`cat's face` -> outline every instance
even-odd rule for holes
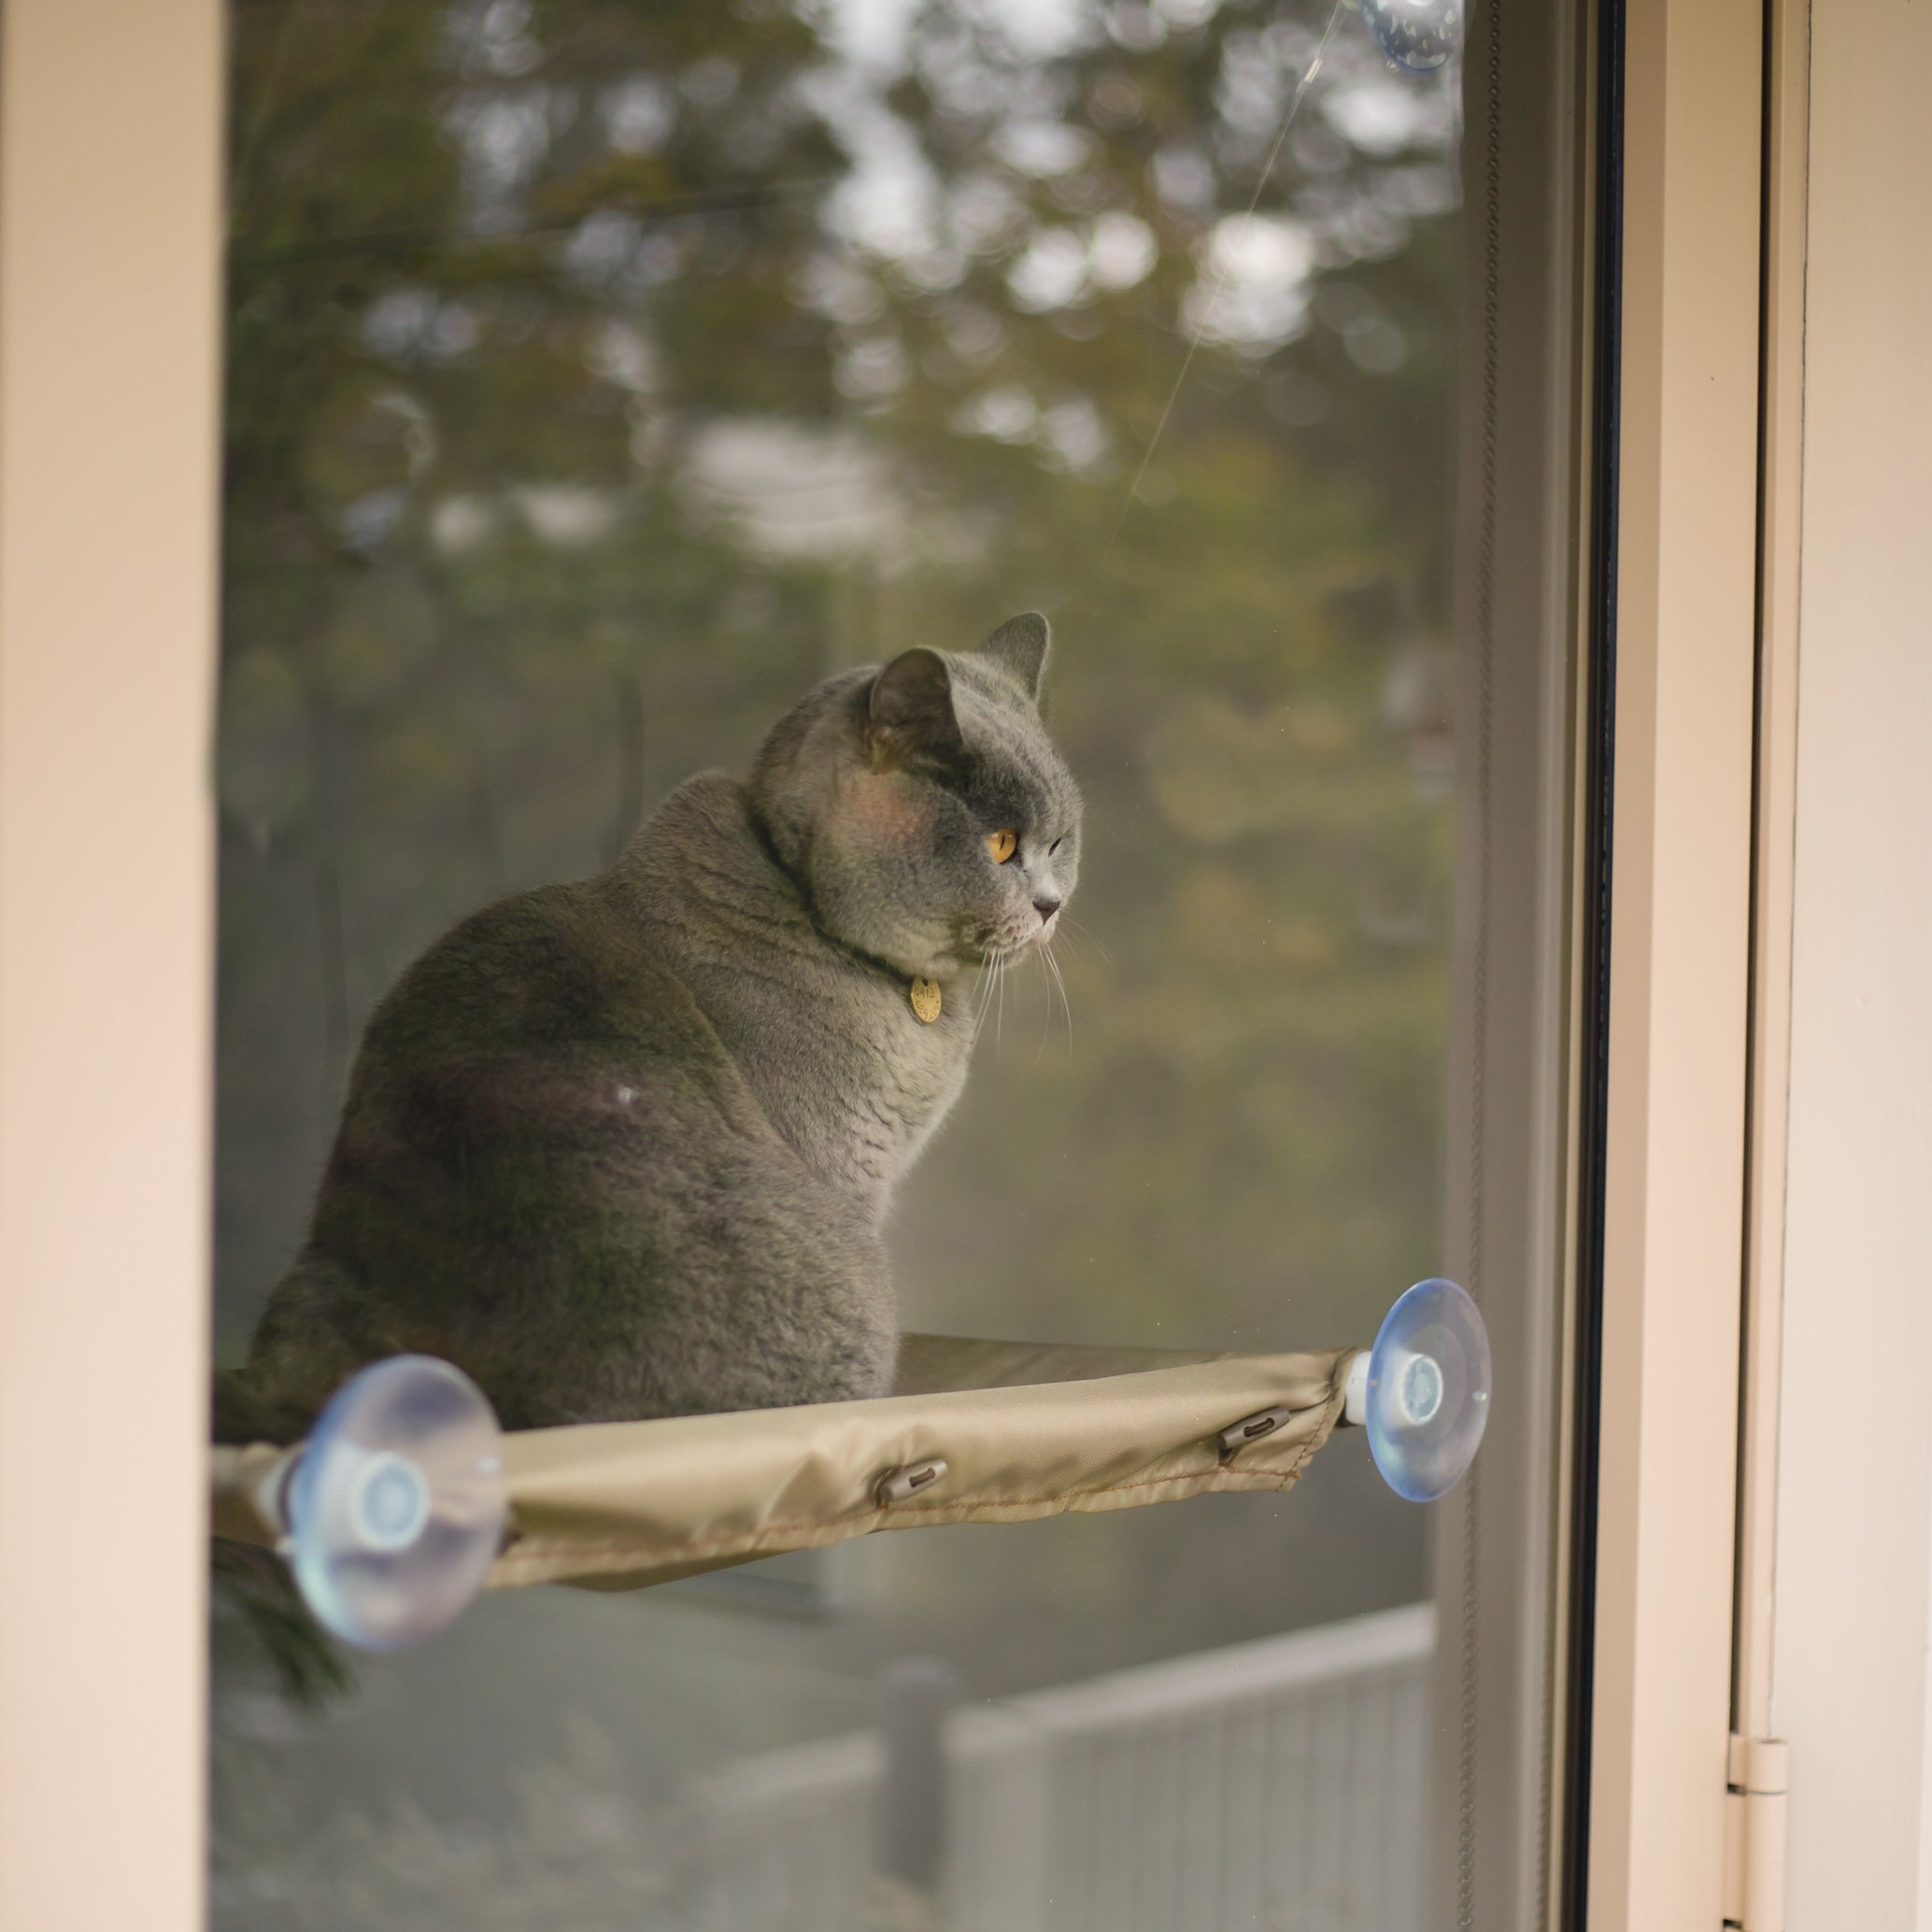
[[[1052,937],[1078,877],[1081,806],[1077,787],[1038,717],[1037,698],[1049,642],[1045,619],[1030,615],[1014,619],[965,655],[912,649],[881,669],[847,674],[819,688],[774,730],[752,777],[753,799],[785,861],[806,887],[817,918],[834,937],[906,974],[948,979],[964,965],[1011,958]]]

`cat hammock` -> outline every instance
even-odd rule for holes
[[[483,1397],[455,1368],[426,1357],[398,1357],[363,1371],[336,1394],[305,1444],[214,1450],[214,1534],[279,1549],[317,1617],[344,1640],[370,1649],[401,1648],[449,1622],[478,1589],[551,1583],[625,1590],[885,1530],[970,1522],[1006,1523],[1165,1502],[1209,1492],[1289,1489],[1339,1424],[1364,1424],[1378,1465],[1398,1492],[1422,1501],[1446,1491],[1468,1467],[1486,1422],[1490,1355],[1475,1304],[1453,1283],[1432,1280],[1409,1290],[1388,1314],[1373,1348],[1306,1354],[1233,1355],[1050,1346],[918,1335],[905,1337],[895,1393],[880,1399],[501,1434]]]

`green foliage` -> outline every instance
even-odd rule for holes
[[[655,797],[703,765],[743,768],[765,726],[817,676],[919,642],[963,647],[1015,609],[1044,608],[1058,630],[1049,704],[1088,798],[1087,869],[1062,954],[1072,1020],[1016,978],[959,1112],[913,1184],[897,1237],[909,1326],[1124,1342],[1276,1347],[1366,1341],[1392,1293],[1436,1268],[1451,884],[1445,672],[1456,252],[1455,77],[1396,77],[1346,18],[1271,173],[1257,183],[1327,7],[1086,0],[1062,11],[940,0],[897,11],[810,0],[657,8],[603,0],[238,0],[234,14],[223,666],[219,1333],[232,1355],[297,1238],[361,1020],[400,967],[444,925],[495,894],[604,864]],[[1390,1516],[1304,1588],[1230,1536],[1230,1513],[1195,1506],[1101,1527],[918,1540],[874,1566],[888,1593],[994,1687],[1392,1601],[1420,1587],[1420,1519]],[[1095,1636],[1096,1606],[1128,1599],[1140,1617]]]
[[[1186,1340],[1349,1310],[1431,1260],[1449,828],[1437,774],[1449,399],[1448,95],[1382,72],[1363,36],[1342,34],[1259,201],[1276,258],[1215,290],[1216,274],[1317,26],[1257,6],[1073,12],[1050,42],[998,9],[926,6],[881,38],[839,7],[639,10],[593,1],[250,3],[236,15],[224,700],[223,1335],[234,1345],[286,1250],[362,1016],[400,965],[445,922],[487,896],[605,861],[652,797],[703,762],[742,763],[766,722],[813,676],[916,640],[963,644],[1015,606],[1047,607],[1061,634],[1052,703],[1091,798],[1091,864],[1067,950],[1078,1044],[1057,1038],[1026,1098],[994,1079],[923,1177],[905,1262],[933,1318],[1139,1334],[1186,1277]],[[953,1278],[916,1232],[969,1218],[987,1233]],[[1189,328],[1209,333],[1169,409]],[[1003,1218],[1035,1237],[1002,1257]]]

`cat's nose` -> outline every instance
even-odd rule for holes
[[[1062,903],[1061,899],[1051,897],[1042,897],[1034,899],[1033,902],[1043,923],[1049,921],[1058,911]]]

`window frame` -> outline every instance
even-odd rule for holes
[[[1763,13],[1747,0],[1627,0],[1606,50],[1617,132],[1612,475],[1595,561],[1605,590],[1596,642],[1612,688],[1605,859],[1610,877],[1598,1145],[1584,1186],[1599,1190],[1600,1270],[1579,1311],[1596,1385],[1579,1466],[1581,1710],[1567,1924],[1707,1929],[1723,1918],[1732,1654],[1751,964],[1757,627]]]
[[[0,61],[0,1919],[159,1931],[203,1924],[206,1315],[213,889],[207,773],[218,543],[220,158],[226,86],[220,0],[12,0]],[[1550,1720],[1586,1746],[1567,1769],[1582,1836],[1547,1889],[1551,1923],[1716,1924],[1723,1864],[1725,1743],[1730,1722],[1739,1360],[1746,1214],[1760,435],[1760,175],[1764,19],[1746,0],[1635,0],[1609,9],[1622,93],[1614,469],[1568,582],[1574,610],[1609,618],[1592,641],[1613,684],[1611,926],[1601,1093],[1592,1086],[1590,826],[1581,815],[1546,859],[1572,870],[1560,941],[1569,1151],[1556,1251],[1586,1257],[1598,1187],[1601,1284],[1578,1267],[1577,1334],[1600,1388],[1549,1392],[1584,1431],[1575,1482],[1520,1519],[1583,1551],[1570,1712]],[[1563,757],[1590,756],[1583,678]],[[99,1855],[98,1820],[118,1823],[112,1857]]]
[[[213,956],[213,813],[208,771],[215,655],[224,64],[220,0],[11,0],[0,13],[0,1925],[198,1932],[204,1922],[207,1352]]]

